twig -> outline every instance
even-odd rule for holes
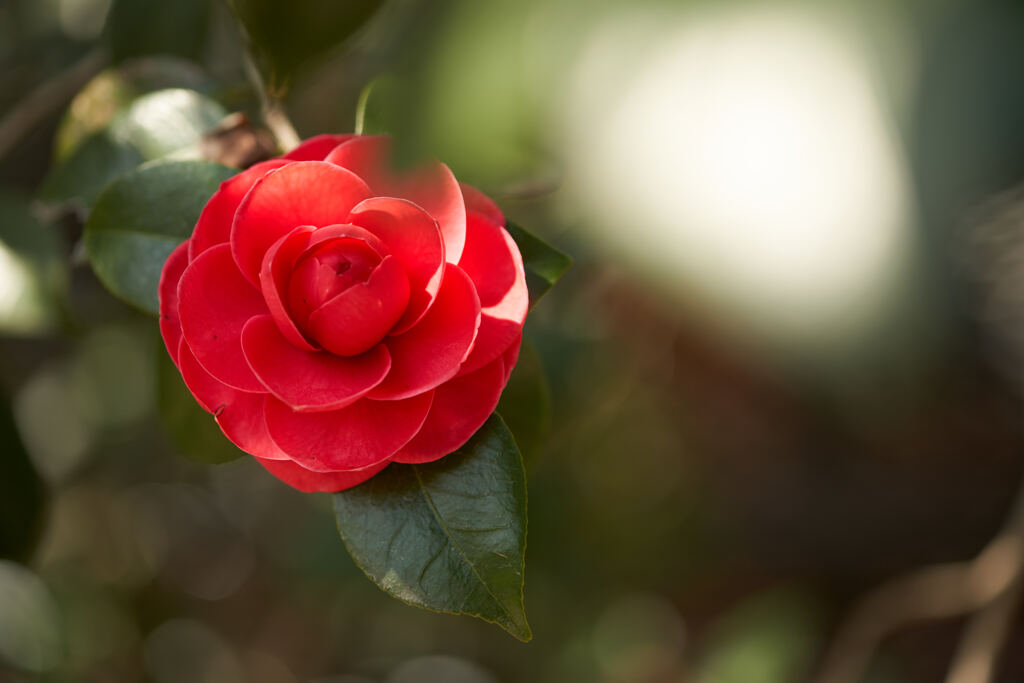
[[[1004,530],[972,561],[927,567],[885,583],[863,598],[839,630],[824,659],[815,683],[857,683],[864,675],[875,651],[887,635],[915,622],[973,614],[946,683],[989,683],[1024,586],[1024,481]]]
[[[6,155],[40,122],[71,99],[76,92],[107,64],[107,55],[100,49],[93,49],[62,72],[47,80],[29,94],[0,121],[0,158]]]
[[[288,152],[299,145],[301,139],[284,110],[283,105],[279,98],[271,95],[250,52],[246,58],[246,70],[249,78],[257,92],[260,99],[263,120],[283,152]]]

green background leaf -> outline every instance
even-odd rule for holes
[[[161,270],[171,251],[189,236],[203,207],[222,181],[237,172],[215,163],[200,161],[157,161],[143,166],[121,177],[106,188],[99,198],[85,226],[85,244],[90,263],[99,278],[114,294],[152,314],[158,311],[157,287]]]
[[[62,266],[60,241],[52,226],[43,224],[32,215],[28,202],[20,196],[0,194],[0,334],[31,335],[53,331],[60,316],[58,300],[66,282],[66,274]]]
[[[180,88],[170,88],[149,93],[134,100],[104,128],[86,135],[78,146],[60,151],[65,155],[54,167],[40,192],[40,198],[49,201],[64,201],[77,198],[89,205],[93,203],[100,192],[111,181],[144,162],[170,156],[195,158],[198,154],[198,145],[205,133],[217,125],[228,113],[218,102],[196,91]]]
[[[572,264],[571,258],[524,228],[510,221],[505,226],[517,244],[523,257],[530,297],[530,307],[532,308],[542,296],[546,294]]]
[[[382,0],[348,0],[342,3],[335,0],[295,0],[285,3],[278,0],[227,0],[248,35],[253,47],[267,74],[270,86],[279,91],[283,89],[294,71],[308,60],[319,55],[340,44],[362,27],[382,4]]]
[[[526,538],[526,487],[522,461],[513,437],[500,417],[493,415],[462,449],[436,462],[422,465],[393,465],[364,484],[333,496],[339,532],[356,564],[385,591],[406,603],[437,611],[473,615],[498,625],[522,641],[532,637],[523,606],[524,557]]]
[[[119,61],[136,56],[158,54],[196,58],[201,55],[209,28],[212,4],[209,0],[174,0],[170,1],[136,0],[115,0],[108,16],[107,35],[114,60]]]

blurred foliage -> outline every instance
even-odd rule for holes
[[[641,135],[659,123],[653,108],[597,137],[577,119],[583,66],[598,67],[584,103],[594,117],[618,112],[647,58],[671,47],[667,40],[719,6],[753,17],[750,4],[552,0],[355,3],[336,3],[312,19],[288,3],[237,3],[253,14],[247,29],[277,84],[289,83],[288,110],[303,135],[350,130],[362,87],[384,74],[364,125],[394,130],[408,155],[434,154],[496,198],[510,218],[575,256],[576,265],[530,314],[526,344],[500,408],[530,464],[526,597],[535,639],[525,648],[486,623],[408,609],[372,587],[339,544],[328,497],[292,492],[227,446],[210,417],[185,400],[150,319],[111,296],[82,261],[83,212],[109,183],[133,171],[151,154],[196,155],[195,141],[228,110],[251,105],[230,14],[214,3],[81,0],[0,2],[0,121],[40,86],[53,82],[94,48],[108,53],[115,65],[51,110],[0,159],[0,241],[17,266],[2,262],[0,296],[0,386],[11,399],[16,429],[0,428],[0,500],[3,553],[25,563],[0,563],[0,680],[310,683],[679,683],[795,683],[805,676],[852,599],[887,576],[925,563],[969,558],[998,527],[1022,470],[1023,431],[1016,348],[994,365],[988,340],[1002,324],[981,302],[1012,306],[1019,268],[1007,263],[968,282],[956,264],[968,255],[976,207],[1024,182],[1022,118],[1024,19],[1015,0],[838,4],[840,34],[865,34],[860,49],[882,67],[868,94],[878,99],[910,177],[915,263],[885,296],[894,310],[871,338],[837,349],[805,349],[781,362],[754,336],[737,333],[696,303],[696,294],[602,241],[591,208],[609,198],[642,209],[623,181],[604,193],[570,197],[560,188],[586,161],[568,154],[566,140],[578,135],[590,149],[613,142],[626,151],[655,145]],[[876,679],[914,683],[941,680],[959,625],[938,623],[887,641]],[[1024,679],[1024,643],[1017,628],[1001,662],[1000,683]],[[668,248],[637,218],[612,227],[652,254]],[[1000,221],[993,249],[1009,255],[1020,241],[1019,221]],[[653,184],[671,170],[622,164],[617,177]],[[138,98],[170,89],[180,101],[152,118]],[[153,204],[188,209],[191,201],[136,197],[123,205],[151,217]],[[6,316],[7,291],[34,312]],[[751,267],[780,258],[774,251],[752,254]],[[808,8],[788,2],[781,21]],[[129,296],[152,307],[150,289]],[[195,462],[196,454],[229,463]]]
[[[296,70],[312,58],[319,56],[351,37],[383,5],[383,0],[348,0],[344,3],[333,0],[301,0],[285,4],[274,0],[228,0],[230,6],[244,28],[251,46],[265,72],[272,92],[283,94]]]

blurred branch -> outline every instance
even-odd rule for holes
[[[104,51],[97,48],[87,53],[79,60],[60,73],[48,79],[28,95],[7,114],[0,122],[0,159],[9,152],[44,119],[71,99],[75,93],[105,66],[108,58]]]
[[[274,137],[282,151],[287,152],[297,147],[301,139],[287,115],[279,98],[271,94],[254,60],[251,51],[246,56],[246,69],[250,80],[259,95],[263,121]]]
[[[886,636],[915,622],[970,615],[958,652],[951,666],[947,683],[988,683],[992,682],[996,662],[1005,642],[1024,587],[1024,481],[1002,532],[971,562],[939,565],[924,568],[885,583],[864,597],[841,626],[823,660],[816,683],[855,683],[863,677],[876,650]]]

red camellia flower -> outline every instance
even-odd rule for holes
[[[496,205],[479,191],[458,183],[447,166],[437,162],[398,172],[390,166],[390,141],[387,137],[325,135],[311,138],[283,157],[260,163],[225,181],[207,203],[189,239],[172,252],[163,269],[159,287],[162,336],[192,395],[213,416],[226,436],[282,481],[302,491],[339,491],[363,482],[392,462],[421,463],[435,460],[461,447],[493,411],[517,358],[528,301],[522,258]]]

